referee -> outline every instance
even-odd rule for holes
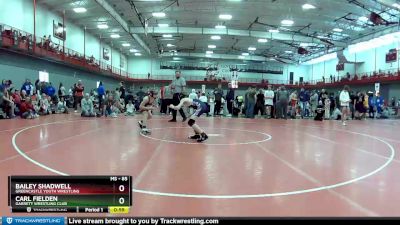
[[[175,73],[176,79],[172,81],[171,85],[171,90],[173,94],[172,104],[176,106],[179,104],[183,94],[185,92],[186,82],[184,78],[182,76],[181,78],[181,73],[180,71],[176,71]],[[172,110],[172,112],[173,118],[168,122],[176,122],[177,111],[176,110]],[[179,111],[183,119],[182,122],[185,122],[187,118],[182,108],[178,110]]]

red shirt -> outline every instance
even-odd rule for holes
[[[12,95],[14,103],[19,104],[21,103],[21,96],[17,94],[13,93],[15,94]]]
[[[29,110],[34,110],[33,105],[31,103],[23,102],[22,103],[20,106],[20,110],[21,114],[22,114],[28,111]]]
[[[77,85],[75,90],[76,92],[75,91],[75,96],[83,97],[84,86],[82,85]]]

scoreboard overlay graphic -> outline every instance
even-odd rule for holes
[[[81,212],[88,213],[127,213],[132,205],[132,176],[8,176],[9,193],[8,198],[8,204],[11,208],[12,212],[58,213],[66,212],[77,213]]]

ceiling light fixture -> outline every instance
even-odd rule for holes
[[[400,9],[400,4],[396,3],[395,3],[393,4],[392,5],[392,6],[397,8]]]
[[[158,27],[169,27],[169,24],[158,24]]]
[[[122,46],[127,47],[131,46],[130,45],[129,43],[123,43]]]
[[[285,19],[287,20],[282,20],[281,23],[283,26],[290,26],[294,24],[294,21],[290,20]]]
[[[249,53],[242,53],[242,56],[249,56]]]
[[[212,38],[210,39],[215,40],[220,40],[221,38],[221,36],[215,35],[210,37]]]
[[[269,41],[266,39],[258,39],[259,44],[260,43],[265,43]]]
[[[213,49],[217,48],[216,47],[216,45],[208,45],[208,48]]]
[[[309,9],[313,9],[317,8],[313,5],[309,4],[304,4],[303,3],[302,8],[306,10]]]
[[[256,51],[256,48],[254,47],[249,47],[248,50],[251,51]]]
[[[109,28],[107,24],[99,24],[96,26],[100,29],[108,29]]]
[[[133,55],[137,56],[141,56],[143,54],[139,53],[136,53]]]
[[[78,8],[73,8],[73,11],[76,13],[85,13],[87,11],[86,8],[80,7],[76,7]]]
[[[151,14],[154,15],[152,16],[159,18],[165,17],[167,15],[163,12],[155,12]]]
[[[241,56],[243,55],[237,57],[240,59],[245,59],[245,56]]]
[[[120,35],[118,34],[111,34],[110,37],[113,38],[120,38]]]
[[[172,38],[173,37],[172,34],[163,34],[163,37],[166,38]]]
[[[216,25],[215,28],[218,29],[226,29],[226,26],[224,25]]]
[[[362,16],[358,18],[360,21],[365,22],[369,21],[369,18],[364,16]]]
[[[334,28],[333,31],[338,32],[342,32],[344,30],[340,28]]]
[[[206,51],[206,54],[211,55],[209,54],[213,54],[213,51]]]
[[[133,53],[140,52],[136,49],[130,49],[129,51]]]
[[[167,47],[175,47],[175,45],[171,44],[170,45],[168,42]]]
[[[277,29],[270,29],[269,32],[272,33],[279,33],[279,30]]]
[[[231,20],[232,19],[232,15],[226,14],[223,14],[219,15],[219,18],[223,20]]]

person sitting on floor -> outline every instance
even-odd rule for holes
[[[26,119],[33,119],[39,117],[39,116],[36,112],[33,105],[30,97],[26,97],[26,99],[25,100],[21,102],[20,108],[21,118]]]
[[[66,104],[66,100],[65,102],[64,97],[60,97],[60,100],[57,105],[57,109],[56,113],[59,114],[63,113],[68,114],[69,112],[68,113],[68,108]]]
[[[135,108],[133,104],[132,105],[132,101],[128,101],[128,105],[127,103],[126,108],[125,116],[134,116],[134,113],[135,109],[134,111]]]
[[[319,101],[319,103],[316,110],[315,111],[316,115],[314,119],[314,120],[319,121],[323,121],[325,113],[325,110],[323,104],[322,106],[322,101]]]
[[[110,116],[114,118],[118,117],[116,113],[114,113],[114,107],[115,101],[113,95],[108,95],[107,100],[105,102],[105,117]]]
[[[41,99],[39,101],[39,115],[49,115],[50,113],[50,103],[46,94],[43,93]]]
[[[331,119],[334,120],[341,120],[342,113],[341,112],[339,109],[340,108],[335,108],[335,109],[332,114]]]
[[[87,93],[86,93],[84,98],[81,101],[82,112],[81,115],[83,117],[93,117],[95,116],[93,103],[90,99],[90,95]]]

